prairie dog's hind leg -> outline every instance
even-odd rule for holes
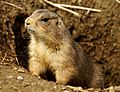
[[[68,69],[61,69],[56,71],[56,76],[55,74],[56,78],[56,82],[59,84],[63,84],[65,85],[69,84],[69,83],[74,75],[74,73],[71,69],[71,71]]]

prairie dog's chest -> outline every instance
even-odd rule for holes
[[[66,60],[67,62],[69,58],[68,53],[70,53],[71,49],[70,50],[71,45],[67,43],[67,42],[63,44],[60,48],[60,50],[56,51],[55,50],[50,48],[47,46],[46,45],[44,42],[39,42],[39,43],[34,40],[36,39],[33,38],[29,46],[30,53],[30,57],[35,57],[37,60],[38,61],[44,64],[47,64],[51,66],[57,67],[61,66],[62,63],[65,63]]]
[[[36,42],[32,42],[30,43],[29,48],[30,49],[30,55],[31,57],[35,57],[36,59],[39,59],[40,62],[44,61],[42,62],[53,63],[53,62],[57,62],[59,59],[60,55],[58,54],[59,52],[58,53],[54,52],[54,50],[48,48],[43,42],[37,43]],[[61,52],[61,51],[60,51]]]

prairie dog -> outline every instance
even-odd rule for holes
[[[40,76],[44,75],[49,69],[51,71],[53,75],[55,75],[56,82],[60,84],[76,86],[81,86],[86,88],[93,87],[100,87],[101,85],[101,74],[100,70],[85,54],[81,46],[78,45],[72,38],[69,32],[66,28],[65,25],[59,15],[50,11],[46,9],[38,9],[29,17],[25,20],[25,26],[29,32],[30,34],[31,41],[29,45],[29,70],[32,75]]]

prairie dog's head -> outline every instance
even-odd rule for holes
[[[25,20],[25,26],[31,35],[36,36],[38,38],[47,38],[51,39],[55,40],[54,39],[58,38],[60,37],[58,36],[63,37],[61,36],[66,34],[66,30],[64,29],[66,29],[64,24],[62,20],[61,19],[58,14],[52,12],[46,9],[40,9],[36,10],[36,11],[32,13],[32,15]]]

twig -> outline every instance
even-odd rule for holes
[[[77,6],[71,5],[59,4],[55,4],[58,5],[63,6],[64,7],[76,9],[80,9],[84,10],[97,12],[101,12],[101,10],[97,9],[89,8]]]
[[[16,5],[5,1],[1,1],[2,3],[12,6],[21,10],[22,10],[24,9]]]
[[[76,12],[75,12],[71,10],[66,8],[78,9],[87,10],[87,14],[86,12],[87,15],[90,11],[98,12],[101,12],[101,10],[97,9],[89,8],[77,6],[71,5],[59,4],[53,3],[47,0],[45,0],[43,1],[51,5],[61,9],[69,12],[74,14],[75,15],[79,17],[80,15]]]
[[[11,64],[9,63],[0,63],[0,65],[9,66]]]
[[[120,1],[118,0],[115,1],[119,3],[120,3]]]
[[[1,63],[6,59],[7,53],[5,53],[5,55],[2,60]]]
[[[84,14],[88,15],[90,12],[90,10],[89,10]]]
[[[18,66],[19,65],[20,65],[17,57],[15,58]]]
[[[78,13],[71,10],[63,7],[59,5],[46,0],[43,1],[51,5],[61,9],[69,12],[74,14],[75,15],[79,17],[80,15]]]
[[[9,63],[5,63],[4,60],[6,59],[7,55],[7,54],[6,52],[1,62],[0,61],[0,65],[11,65]]]
[[[80,15],[78,13],[66,8],[59,6],[55,6],[61,9],[69,12],[74,14],[75,15],[79,17]]]

